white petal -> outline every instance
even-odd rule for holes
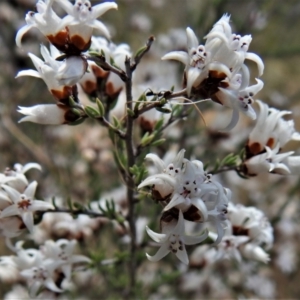
[[[28,70],[19,71],[15,78],[18,78],[24,76],[30,76],[38,78],[42,78],[39,72],[35,70],[30,69]]]
[[[106,3],[99,4],[92,7],[92,18],[95,19],[99,17],[108,11],[108,10],[113,9],[118,9],[118,5],[116,3],[112,2],[104,2]]]
[[[195,198],[193,199],[192,199],[191,203],[197,208],[198,208],[199,211],[202,216],[203,220],[201,221],[206,221],[208,216],[208,214],[206,206],[204,202],[200,199]]]
[[[264,64],[262,60],[257,54],[253,53],[248,53],[248,51],[245,55],[245,59],[251,60],[255,62],[257,64],[258,70],[258,76],[261,76],[263,74],[264,68]]]
[[[63,124],[65,121],[65,114],[66,112],[61,108],[54,104],[47,104],[43,105],[38,105],[30,107],[23,107],[19,106],[18,112],[27,116],[18,121],[20,122],[19,123],[23,122],[28,121],[41,124],[58,125]]]
[[[40,69],[44,64],[44,62],[39,58],[35,55],[31,53],[28,53],[28,55],[31,59],[35,67],[39,72],[40,70]]]
[[[192,67],[188,69],[187,74],[187,92],[188,96],[190,96],[192,88],[197,86],[207,77],[207,73],[204,71],[197,68]]]
[[[177,224],[173,230],[172,233],[180,235],[184,235],[185,227],[184,221],[183,214],[181,210],[179,210],[179,216]]]
[[[183,250],[179,250],[179,248],[176,253],[177,258],[182,262],[187,265],[189,264],[189,261],[187,253],[184,244],[183,246]]]
[[[194,47],[194,48],[198,47],[199,43],[197,38],[193,30],[189,27],[188,26],[186,30],[187,36],[187,43],[188,49],[190,49]]]
[[[185,202],[185,198],[178,194],[175,194],[172,198],[171,200],[165,208],[164,206],[164,211],[166,211],[176,206]]]
[[[74,7],[70,1],[68,0],[58,0],[60,1],[56,1],[65,11],[68,15],[73,15]]]
[[[15,189],[7,185],[2,185],[2,187],[7,193],[10,199],[15,203],[17,203],[19,201],[20,197],[21,194]]]
[[[175,168],[181,168],[182,166],[183,161],[184,157],[184,155],[186,151],[185,149],[181,149],[176,156],[173,162]]]
[[[40,164],[36,163],[27,163],[22,169],[22,173],[25,174],[28,170],[33,169],[38,169],[38,170],[42,171],[42,168]]]
[[[26,25],[19,29],[16,36],[15,40],[18,47],[21,47],[22,46],[21,43],[22,38],[24,34],[32,28],[35,27],[33,24],[29,24],[31,25]]]
[[[151,153],[146,155],[145,159],[148,159],[152,161],[157,169],[158,173],[162,173],[164,171],[165,167],[166,167],[164,162],[155,154],[154,154]]]
[[[153,231],[147,226],[146,225],[146,230],[148,234],[154,241],[158,243],[162,243],[166,240],[167,236],[166,234],[160,234]]]
[[[44,201],[38,200],[34,200],[32,203],[31,207],[30,205],[30,210],[33,211],[42,211],[50,209],[54,209],[54,206],[50,203]]]
[[[22,219],[25,225],[30,232],[31,234],[33,231],[34,224],[33,219],[33,214],[30,210],[30,212],[26,212],[22,213]]]
[[[34,181],[30,183],[24,192],[25,195],[32,199],[33,199],[35,194],[36,190],[38,184],[37,181]]]
[[[61,292],[63,292],[63,290],[58,288],[54,282],[52,278],[47,278],[45,282],[44,283],[45,287],[46,287],[52,291],[60,293]]]
[[[12,205],[11,205],[7,207],[2,211],[0,213],[0,219],[12,216],[20,215],[20,214],[19,210],[15,204],[14,204]]]
[[[176,181],[174,178],[167,174],[157,174],[159,175],[154,175],[147,178],[138,186],[138,190],[139,189],[146,186],[152,186],[152,185],[157,183],[161,183],[164,181],[165,181],[170,184],[170,185],[174,187],[176,185]]]
[[[157,262],[158,261],[164,257],[169,253],[170,253],[169,247],[168,243],[164,243],[159,249],[155,255],[153,256],[151,256],[146,253],[146,255],[148,259],[149,260],[153,262]]]
[[[212,71],[217,71],[221,73],[223,73],[230,79],[232,75],[231,71],[230,70],[227,66],[221,63],[217,62],[213,62],[208,65],[209,70]]]
[[[181,62],[185,65],[188,65],[189,63],[189,56],[187,52],[181,51],[174,51],[166,54],[160,59],[165,60],[176,60]]]
[[[185,235],[182,237],[184,244],[189,245],[199,244],[200,243],[205,240],[208,236],[208,230],[206,229],[204,233],[202,235],[198,236],[187,236]]]
[[[110,39],[110,34],[107,28],[101,21],[97,20],[93,20],[93,23],[92,21],[91,26],[97,30],[104,36],[108,39]]]
[[[32,299],[35,299],[40,288],[41,288],[42,284],[40,281],[34,281],[32,285],[29,288],[29,294]],[[23,270],[21,273],[24,272]]]
[[[239,120],[239,110],[235,107],[233,107],[231,120],[229,124],[223,129],[219,130],[221,131],[225,131],[223,132],[229,131],[234,128],[237,124]]]

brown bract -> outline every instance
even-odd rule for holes
[[[54,35],[48,35],[47,37],[51,44],[52,44],[59,50],[63,52],[67,55],[79,55],[83,52],[88,50],[90,47],[91,43],[91,39],[85,41],[82,37],[78,35],[74,35],[70,37],[68,28],[67,28]]]

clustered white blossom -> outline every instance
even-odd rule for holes
[[[256,208],[231,203],[235,197],[229,188],[224,187],[220,178],[206,172],[202,161],[184,158],[185,150],[181,149],[171,162],[163,161],[157,154],[149,153],[145,157],[154,164],[155,171],[135,187],[139,190],[148,186],[153,200],[163,207],[159,222],[160,232],[155,232],[145,225],[150,220],[146,217],[137,218],[136,246],[142,244],[144,230],[160,246],[154,255],[145,254],[150,261],[157,262],[172,252],[182,263],[189,265],[189,260],[186,245],[197,245],[192,255],[192,264],[203,262],[211,264],[220,259],[232,258],[240,262],[245,259],[267,263],[270,259],[268,252],[272,247],[274,238],[272,226],[263,212]],[[16,38],[17,45],[22,48],[21,39],[32,28],[38,29],[50,43],[49,48],[42,44],[40,48],[42,59],[31,53],[27,53],[36,69],[18,72],[17,77],[30,76],[42,79],[55,100],[56,104],[40,104],[30,107],[19,107],[18,111],[26,116],[19,120],[52,125],[71,124],[85,117],[77,109],[84,111],[83,95],[97,99],[99,88],[103,88],[101,96],[107,100],[107,107],[117,99],[117,108],[122,111],[119,120],[130,110],[125,110],[124,82],[116,72],[103,68],[87,57],[94,51],[118,70],[125,72],[125,60],[133,55],[127,44],[116,45],[111,42],[109,30],[98,18],[110,9],[117,9],[117,3],[107,2],[93,6],[89,0],[76,0],[73,6],[68,0],[39,0],[36,6],[37,12],[28,12],[25,19],[27,24],[18,31]],[[37,200],[35,196],[37,181],[29,182],[24,173],[33,168],[41,170],[41,165],[31,162],[24,166],[17,164],[0,175],[0,236],[6,238],[7,246],[16,254],[0,257],[0,279],[3,273],[3,268],[7,267],[23,279],[29,287],[30,297],[36,297],[41,290],[61,293],[71,281],[71,275],[78,265],[91,263],[90,259],[82,255],[73,254],[76,241],[89,237],[103,224],[110,222],[109,217],[93,218],[80,213],[76,219],[66,212],[46,213],[56,208],[50,202]],[[191,28],[187,28],[187,51],[173,51],[163,56],[162,60],[178,60],[184,64],[183,86],[186,90],[185,100],[209,99],[232,109],[232,119],[224,130],[229,130],[237,125],[240,111],[255,121],[256,113],[252,106],[256,95],[263,87],[263,82],[258,78],[263,74],[264,64],[259,56],[248,51],[252,39],[251,35],[241,36],[232,32],[229,15],[224,14],[205,37],[205,43],[201,44]],[[259,109],[258,118],[246,145],[245,158],[241,163],[241,173],[251,177],[261,173],[300,174],[300,158],[293,151],[283,152],[282,148],[291,140],[300,141],[300,134],[294,130],[294,122],[282,118],[292,112],[276,110],[256,99]],[[128,207],[124,207],[114,199],[115,209],[123,223],[114,219],[116,231],[122,231],[123,242],[128,243],[132,237],[128,235],[129,222],[124,216],[128,214]],[[152,132],[158,119],[164,121],[154,108],[135,118],[144,132]],[[11,239],[20,235],[26,227],[36,244],[43,244],[37,249],[24,249],[22,241],[13,246]],[[89,209],[94,213],[105,211],[106,198],[90,203]],[[257,66],[256,84],[251,84],[250,71],[244,62],[251,59]],[[130,91],[135,101],[142,94],[147,100],[146,87],[134,85]],[[66,16],[61,19],[52,8],[54,1],[66,12]],[[45,211],[43,223],[35,227],[36,211]],[[108,109],[107,114],[119,117],[118,113]],[[103,37],[92,36],[95,28]],[[51,240],[55,234],[59,239],[55,241]],[[120,197],[124,202],[125,190]]]
[[[20,241],[11,249],[15,251],[15,255],[0,257],[0,268],[11,268],[15,270],[15,278],[22,278],[28,285],[30,297],[34,298],[44,289],[57,293],[63,292],[64,288],[71,280],[71,275],[74,270],[83,264],[86,265],[91,262],[90,259],[82,255],[78,255],[74,254],[74,249],[76,244],[75,240],[60,239],[55,242],[51,240],[47,240],[44,245],[41,245],[39,249],[24,249],[23,246],[24,241]]]
[[[253,98],[263,87],[263,83],[260,79],[256,78],[256,84],[250,86],[250,71],[243,61],[252,60],[257,64],[258,70],[258,76],[263,75],[264,65],[260,57],[253,53],[247,52],[252,39],[251,35],[242,36],[232,33],[230,23],[230,16],[226,14],[213,26],[211,31],[207,35],[205,45],[200,44],[197,37],[192,29],[188,27],[186,30],[187,34],[187,52],[181,51],[170,52],[162,57],[163,61],[171,59],[177,60],[185,64],[184,82],[187,88],[188,96],[198,100],[200,98],[204,99],[209,98],[214,101],[228,107],[232,108],[233,112],[231,121],[224,130],[230,130],[236,125],[239,119],[239,111],[241,111],[252,119],[256,119],[256,114],[252,106],[254,102]]]
[[[113,2],[107,2],[92,6],[89,0],[76,0],[73,6],[68,0],[56,1],[58,0],[39,0],[36,6],[37,12],[28,12],[25,19],[27,24],[18,31],[16,38],[17,46],[22,47],[21,42],[23,35],[32,28],[36,28],[47,38],[50,43],[50,51],[43,44],[40,50],[44,61],[30,52],[29,55],[36,69],[37,70],[23,70],[18,73],[16,77],[27,76],[31,76],[43,79],[49,90],[56,100],[56,104],[40,104],[30,107],[19,107],[19,112],[26,116],[19,121],[21,122],[28,121],[43,124],[59,125],[60,124],[69,124],[77,121],[81,119],[81,115],[74,112],[72,104],[70,104],[70,96],[81,107],[78,96],[78,89],[79,81],[83,82],[89,80],[83,78],[87,71],[92,72],[96,72],[96,77],[101,73],[110,73],[104,71],[92,64],[88,64],[87,60],[84,54],[91,47],[93,30],[95,29],[107,38],[110,38],[108,30],[104,24],[97,19],[108,10],[113,9],[117,9],[117,4]],[[54,1],[68,14],[62,19],[56,14],[52,8]],[[112,58],[112,50],[103,43],[98,50],[103,50],[106,54],[106,59]],[[128,47],[119,46],[121,50],[116,50],[114,55],[121,55],[122,58],[129,53]],[[115,87],[113,83],[108,83],[108,88],[111,93],[116,89],[121,90],[123,87]],[[62,61],[59,57],[65,58]],[[90,86],[87,93],[91,88]]]
[[[246,169],[245,172],[250,175],[256,175],[262,173],[275,173],[284,175],[293,174],[299,174],[300,168],[300,156],[292,156],[295,151],[282,152],[282,148],[290,141],[300,141],[300,134],[294,130],[294,120],[284,120],[283,116],[291,114],[291,111],[280,111],[274,108],[271,108],[266,104],[260,101],[256,101],[259,105],[260,111],[256,124],[249,136],[249,139],[246,148],[247,159],[244,164]]]

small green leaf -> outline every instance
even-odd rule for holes
[[[166,139],[164,138],[160,139],[159,139],[155,141],[150,145],[154,146],[158,146],[163,144],[164,142],[165,144]]]
[[[162,125],[163,125],[164,119],[162,118],[160,119],[156,122],[156,123],[154,127],[155,132],[156,131],[160,129],[161,129]]]
[[[91,118],[98,118],[100,117],[100,113],[94,108],[90,106],[86,106],[84,110],[85,110],[86,114]]]
[[[103,117],[105,113],[105,109],[102,103],[99,98],[96,98],[96,102],[98,107],[100,116]]]
[[[127,108],[127,114],[131,117],[133,117],[135,114],[131,109]]]
[[[170,109],[161,107],[156,107],[156,110],[160,112],[168,114],[172,112]]]
[[[137,51],[135,55],[135,57],[139,57],[141,54],[147,50],[147,46],[144,46],[139,49]]]

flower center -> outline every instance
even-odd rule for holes
[[[26,197],[25,195],[21,195],[20,200],[18,203],[18,208],[25,210],[27,210],[31,204],[31,200]]]
[[[182,250],[181,251],[184,249],[183,242],[181,240],[179,235],[172,234],[169,239],[169,250],[174,253],[177,253],[178,250]]]

